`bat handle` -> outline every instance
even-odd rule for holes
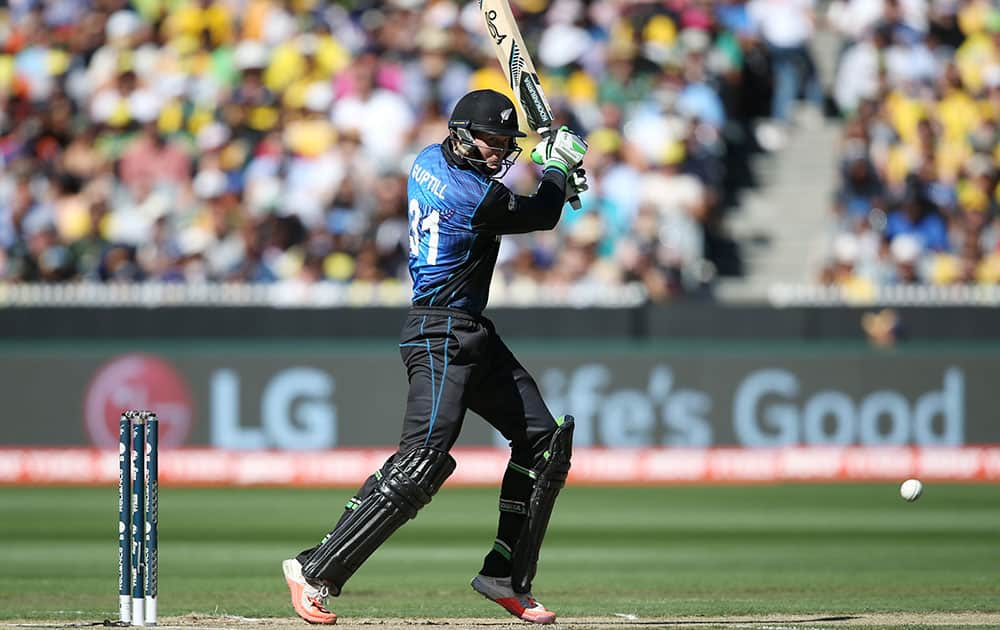
[[[574,194],[566,200],[574,210],[580,210],[582,206],[579,196],[580,195]],[[547,140],[550,136],[552,132],[550,127],[541,127],[535,130],[543,140]]]

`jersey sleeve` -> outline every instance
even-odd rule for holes
[[[547,169],[535,193],[529,196],[517,195],[499,181],[492,181],[482,200],[474,211],[470,224],[474,232],[497,234],[516,234],[553,229],[559,220],[565,200],[566,177],[556,169]]]

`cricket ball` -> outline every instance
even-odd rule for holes
[[[909,502],[912,502],[918,499],[921,495],[923,490],[923,486],[922,482],[916,479],[908,479],[900,485],[900,493],[903,499]]]

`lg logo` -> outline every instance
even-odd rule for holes
[[[112,448],[117,444],[119,415],[126,409],[151,409],[157,412],[160,423],[160,445],[170,447],[185,444],[191,431],[194,419],[192,396],[187,382],[178,369],[160,357],[143,354],[125,354],[117,357],[102,366],[94,376],[86,390],[84,401],[84,418],[86,431],[96,446]]]
[[[309,367],[290,367],[275,372],[266,382],[258,395],[247,396],[244,400],[259,400],[258,410],[240,403],[241,378],[236,370],[224,368],[213,371],[209,380],[209,441],[212,446],[231,449],[258,449],[265,448],[310,449],[330,448],[336,445],[338,423],[336,406],[333,401],[335,378],[325,371]],[[128,354],[114,358],[97,371],[86,391],[84,402],[85,427],[94,445],[111,448],[116,445],[119,416],[124,409],[149,409],[157,411],[160,421],[160,445],[170,447],[182,446],[188,443],[195,420],[194,397],[182,372],[160,357],[142,354]]]
[[[219,369],[212,374],[210,389],[211,444],[217,447],[235,449],[258,449],[263,448],[308,449],[328,448],[337,445],[337,411],[332,399],[335,387],[335,379],[325,371],[306,367],[294,367],[279,371],[266,383],[260,395],[259,426],[252,426],[244,422],[250,414],[250,410],[240,410],[240,377],[233,369]]]

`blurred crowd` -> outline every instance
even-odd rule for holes
[[[830,263],[822,270],[821,282],[842,286],[857,297],[866,297],[882,286],[898,284],[1000,284],[1000,50],[1000,7],[988,0],[839,0],[831,5],[828,18],[844,39],[832,96],[846,120],[840,145],[840,181],[834,204],[839,226],[832,242]]]
[[[444,0],[345,1],[279,0],[7,0],[0,19],[0,282],[198,282],[407,283],[406,173],[420,147],[447,137],[446,119],[454,102],[469,89],[506,87],[475,2]],[[795,98],[821,99],[804,73],[813,25],[811,0],[667,0],[663,2],[513,0],[515,11],[560,121],[580,131],[591,144],[586,163],[591,184],[582,212],[566,211],[564,223],[554,232],[505,239],[495,283],[553,286],[641,284],[652,300],[706,292],[716,274],[738,272],[738,259],[719,229],[720,217],[749,179],[746,156],[757,148],[751,125],[762,117],[783,123]],[[933,80],[897,83],[895,75],[879,74],[871,91],[851,85],[857,108],[845,145],[856,140],[869,160],[873,208],[892,191],[900,160],[919,160],[925,142],[995,133],[996,127],[979,113],[996,78],[984,74],[983,54],[995,54],[988,24],[980,18],[954,71],[934,70]],[[887,114],[890,94],[908,112],[927,107],[928,98],[952,98],[957,130],[905,113]],[[950,158],[951,172],[977,191],[995,172],[991,155],[987,166]],[[520,193],[533,192],[538,175],[528,160],[521,160],[504,181]],[[910,46],[932,46],[925,23],[893,22]],[[889,46],[871,40],[889,27],[859,30],[855,46]],[[844,203],[845,219],[864,215],[852,196]],[[935,178],[934,203],[956,187]],[[946,209],[963,217],[972,192]],[[888,142],[882,132],[890,124],[909,124]],[[859,240],[865,234],[861,221],[852,223]],[[942,58],[928,49],[930,63]]]

